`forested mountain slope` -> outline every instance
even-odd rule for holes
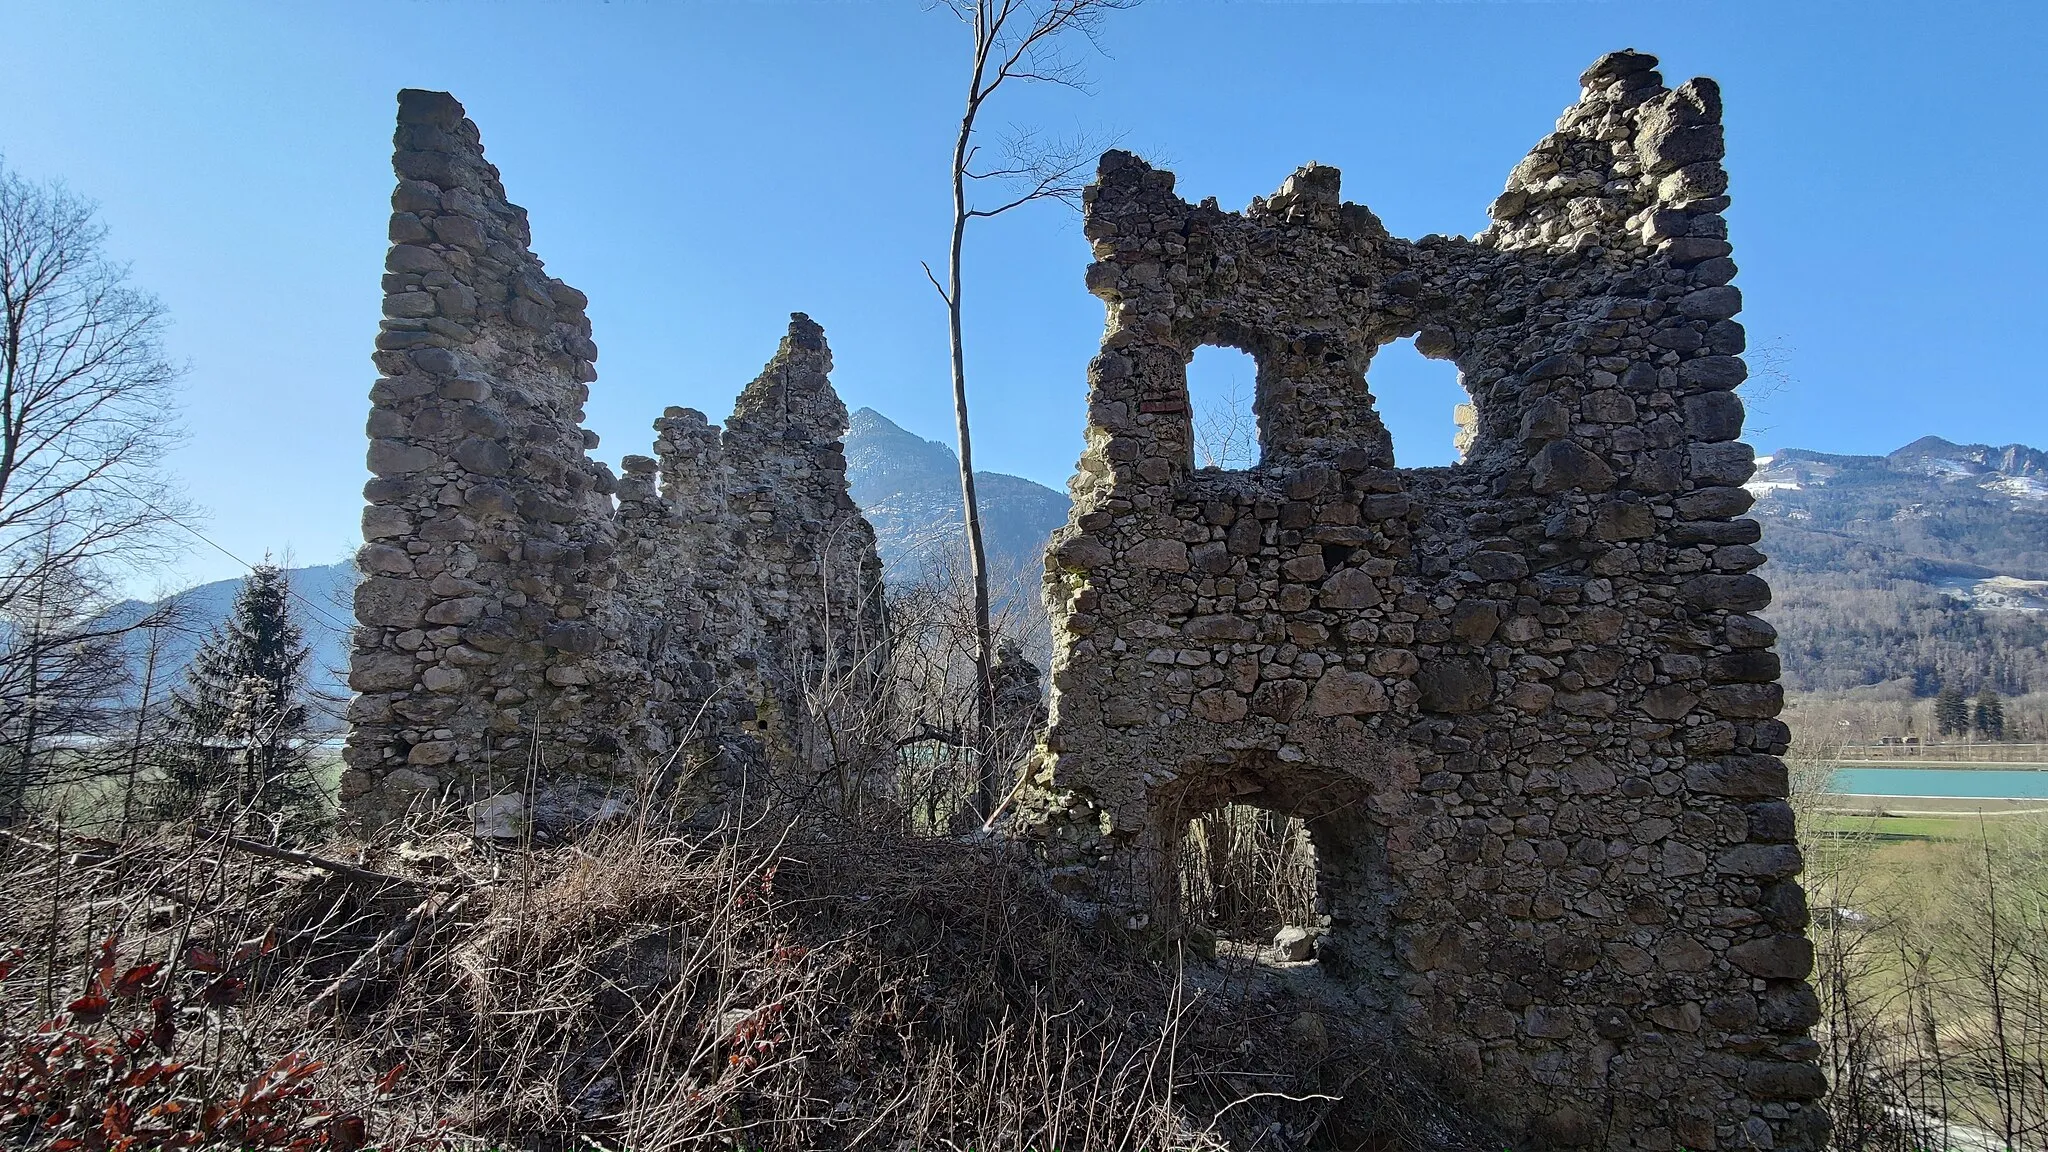
[[[1923,696],[1947,681],[2012,694],[2048,688],[2048,454],[2026,446],[1957,445],[1930,435],[1885,456],[1848,456],[1789,448],[1762,459],[1748,487],[1755,494],[1776,601],[1767,614],[1779,625],[1788,686],[1803,690],[1843,689],[1903,679]]]
[[[1901,680],[1922,696],[1951,681],[1971,691],[1986,685],[2008,695],[2048,689],[2048,453],[2024,446],[1957,445],[1929,436],[1885,456],[1850,456],[1787,448],[1763,459],[1751,483],[1776,600],[1767,613],[1780,629],[1787,687],[1804,691],[1840,690]],[[874,525],[891,583],[899,587],[964,564],[957,458],[949,447],[907,432],[870,408],[855,412],[846,445],[852,494]],[[987,543],[998,593],[1020,615],[1034,614],[1044,543],[1068,515],[1067,495],[1017,476],[977,473]],[[295,605],[315,654],[309,666],[320,690],[339,694],[347,644],[349,564],[294,569]],[[178,594],[191,610],[188,635],[171,645],[168,664],[180,668],[206,634],[224,618],[238,582],[228,579]],[[114,611],[139,617],[146,605],[130,601]]]

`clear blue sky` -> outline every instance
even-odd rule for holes
[[[247,557],[290,549],[301,563],[338,559],[356,541],[370,349],[378,316],[394,91],[403,86],[449,89],[465,102],[552,272],[587,292],[601,356],[590,413],[606,458],[647,450],[650,419],[678,402],[722,417],[797,309],[826,325],[841,394],[927,436],[950,440],[943,313],[918,264],[944,255],[947,163],[965,33],[915,1],[726,3],[469,0],[169,3],[3,0],[0,24],[13,46],[0,80],[0,154],[24,175],[61,178],[102,205],[114,250],[174,313],[176,354],[190,363],[179,468],[219,542]],[[1510,168],[1576,96],[1576,74],[1602,52],[1629,45],[1662,56],[1667,81],[1711,74],[1726,90],[1735,241],[1752,344],[1785,348],[1792,383],[1751,419],[1757,446],[1882,453],[1922,435],[2048,447],[2042,356],[2044,139],[2040,71],[2048,24],[2038,3],[1271,3],[1156,0],[1109,21],[1089,94],[1021,93],[990,119],[1123,133],[1127,146],[1169,162],[1183,195],[1240,207],[1310,159],[1341,167],[1347,192],[1404,235],[1474,232]],[[1049,205],[983,225],[970,239],[969,332],[980,464],[1062,486],[1080,447],[1084,367],[1100,333],[1102,307],[1081,288],[1087,247],[1065,210]],[[1449,369],[1389,352],[1371,378],[1404,464],[1449,457]],[[179,573],[189,580],[235,575],[233,562],[200,548]]]

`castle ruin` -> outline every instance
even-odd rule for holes
[[[400,93],[390,234],[371,408],[364,530],[343,798],[355,819],[377,825],[437,804],[522,794],[533,776],[559,792],[581,788],[590,809],[613,787],[666,773],[665,787],[735,788],[776,768],[821,774],[844,772],[852,750],[834,744],[834,706],[858,706],[886,651],[881,575],[872,530],[848,497],[841,442],[849,415],[827,379],[832,360],[821,328],[801,313],[721,430],[696,411],[671,407],[656,423],[655,457],[626,456],[621,479],[588,455],[598,437],[581,426],[596,356],[583,294],[547,274],[532,252],[524,211],[511,204],[460,104],[443,92]]]
[[[1584,73],[1582,98],[1513,173],[1476,238],[1393,238],[1367,208],[1341,201],[1337,171],[1311,164],[1240,215],[1175,197],[1173,175],[1112,151],[1086,196],[1087,286],[1108,304],[1107,333],[1089,371],[1088,427],[1071,520],[1050,549],[1045,590],[1055,629],[1052,717],[1024,815],[1061,891],[1140,934],[1177,936],[1176,855],[1188,820],[1230,801],[1304,818],[1313,836],[1330,923],[1317,958],[1359,1003],[1526,1137],[1546,1145],[1646,1148],[1811,1147],[1824,1137],[1806,912],[1790,811],[1773,628],[1752,614],[1769,600],[1745,490],[1753,453],[1740,442],[1744,339],[1726,229],[1720,92],[1710,79],[1664,87],[1651,56],[1621,51]],[[1367,384],[1376,349],[1410,335],[1423,355],[1455,362],[1477,415],[1467,461],[1454,467],[1398,469]],[[1186,366],[1199,346],[1228,345],[1254,357],[1261,460],[1244,472],[1194,468]]]
[[[1182,938],[1175,859],[1188,821],[1233,801],[1303,818],[1315,841],[1328,923],[1315,956],[1362,1014],[1532,1147],[1812,1149],[1825,1138],[1800,856],[1793,839],[1773,629],[1751,613],[1767,604],[1741,432],[1744,339],[1726,229],[1720,93],[1709,79],[1666,88],[1651,56],[1621,51],[1584,73],[1582,98],[1513,173],[1478,237],[1401,240],[1340,195],[1337,171],[1312,164],[1241,214],[1179,200],[1172,176],[1120,151],[1107,154],[1086,200],[1087,286],[1109,306],[1070,521],[1047,554],[1046,597],[1056,637],[1049,729],[1028,768],[1013,824],[1078,912],[1155,943]],[[372,824],[426,801],[516,792],[528,775],[604,786],[686,764],[714,788],[766,773],[845,768],[808,683],[873,675],[887,639],[872,532],[846,496],[840,405],[822,332],[802,315],[723,429],[682,408],[661,417],[654,457],[629,457],[615,480],[580,423],[596,356],[581,294],[546,275],[458,103],[442,93],[401,93],[384,326],[378,341],[345,799]],[[1397,468],[1367,382],[1376,349],[1411,335],[1422,354],[1455,362],[1472,400],[1467,461],[1449,468]],[[1206,344],[1253,355],[1261,459],[1242,472],[1194,468],[1186,364]]]

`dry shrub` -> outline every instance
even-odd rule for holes
[[[362,849],[352,875],[264,859],[214,843],[137,842],[85,852],[0,845],[0,875],[20,896],[0,918],[0,929],[41,959],[7,983],[9,1025],[69,994],[89,970],[93,942],[118,925],[140,956],[269,939],[248,962],[246,993],[219,1012],[212,1059],[223,1076],[256,1074],[287,1057],[321,1066],[303,1080],[337,1112],[365,1116],[375,1146],[705,1148],[970,1148],[990,1150],[1444,1147],[1469,1143],[1454,1110],[1382,1055],[1381,1038],[1358,1031],[1356,1009],[1327,987],[1295,987],[1137,954],[1118,932],[1077,921],[1005,845],[814,827],[736,828],[672,837],[638,826],[549,851],[505,851],[454,837]]]
[[[396,1079],[339,1082],[303,1041],[280,1033],[272,999],[291,1000],[333,966],[368,920],[380,918],[374,895],[362,904],[343,885],[247,859],[161,842],[127,842],[0,831],[0,879],[11,899],[0,903],[0,943],[8,956],[0,976],[0,1136],[10,1148],[154,1149],[359,1148],[368,1140],[366,1114]]]
[[[1281,926],[1292,925],[1312,929],[1318,926],[1316,855],[1303,820],[1253,806],[1233,803],[1220,806],[1188,822],[1179,854],[1179,879],[1182,911],[1189,923],[1230,939],[1249,942],[1269,940]]]

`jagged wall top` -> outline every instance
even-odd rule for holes
[[[829,381],[830,355],[821,327],[800,313],[762,376],[746,388],[726,429],[683,407],[655,421],[657,459],[626,457],[624,485],[588,453],[598,438],[582,426],[596,355],[583,294],[547,274],[530,249],[526,213],[511,203],[461,105],[445,92],[400,93],[383,319],[376,346],[362,565],[368,578],[359,586],[344,799],[363,822],[382,823],[414,807],[523,789],[533,769],[552,782],[586,779],[599,792],[662,761],[670,773],[763,777],[761,769],[810,759],[813,724],[804,696],[829,627],[862,652],[879,643],[879,571],[871,532],[847,496],[840,439],[848,416]],[[685,742],[697,749],[686,766],[677,761]]]
[[[1049,554],[1046,593],[1055,628],[1052,723],[1024,813],[1062,891],[1133,931],[1182,936],[1178,856],[1187,820],[1231,799],[1308,820],[1329,924],[1316,955],[1355,1001],[1531,1145],[1646,1148],[1809,1147],[1827,1131],[1809,1028],[1816,1013],[1786,778],[1774,631],[1752,613],[1770,600],[1744,482],[1754,466],[1740,435],[1744,337],[1725,226],[1718,90],[1703,79],[1667,91],[1645,55],[1617,52],[1588,70],[1579,101],[1514,174],[1479,237],[1392,238],[1368,209],[1342,202],[1337,170],[1313,164],[1240,214],[1179,199],[1170,174],[1113,151],[1086,195],[1087,283],[1109,312],[1101,351],[1090,364],[1089,426],[1071,518]],[[1450,468],[1398,469],[1367,380],[1378,347],[1411,334],[1423,355],[1454,360],[1478,413],[1467,462]],[[1186,367],[1200,344],[1234,345],[1253,354],[1262,459],[1244,471],[1194,468]]]

